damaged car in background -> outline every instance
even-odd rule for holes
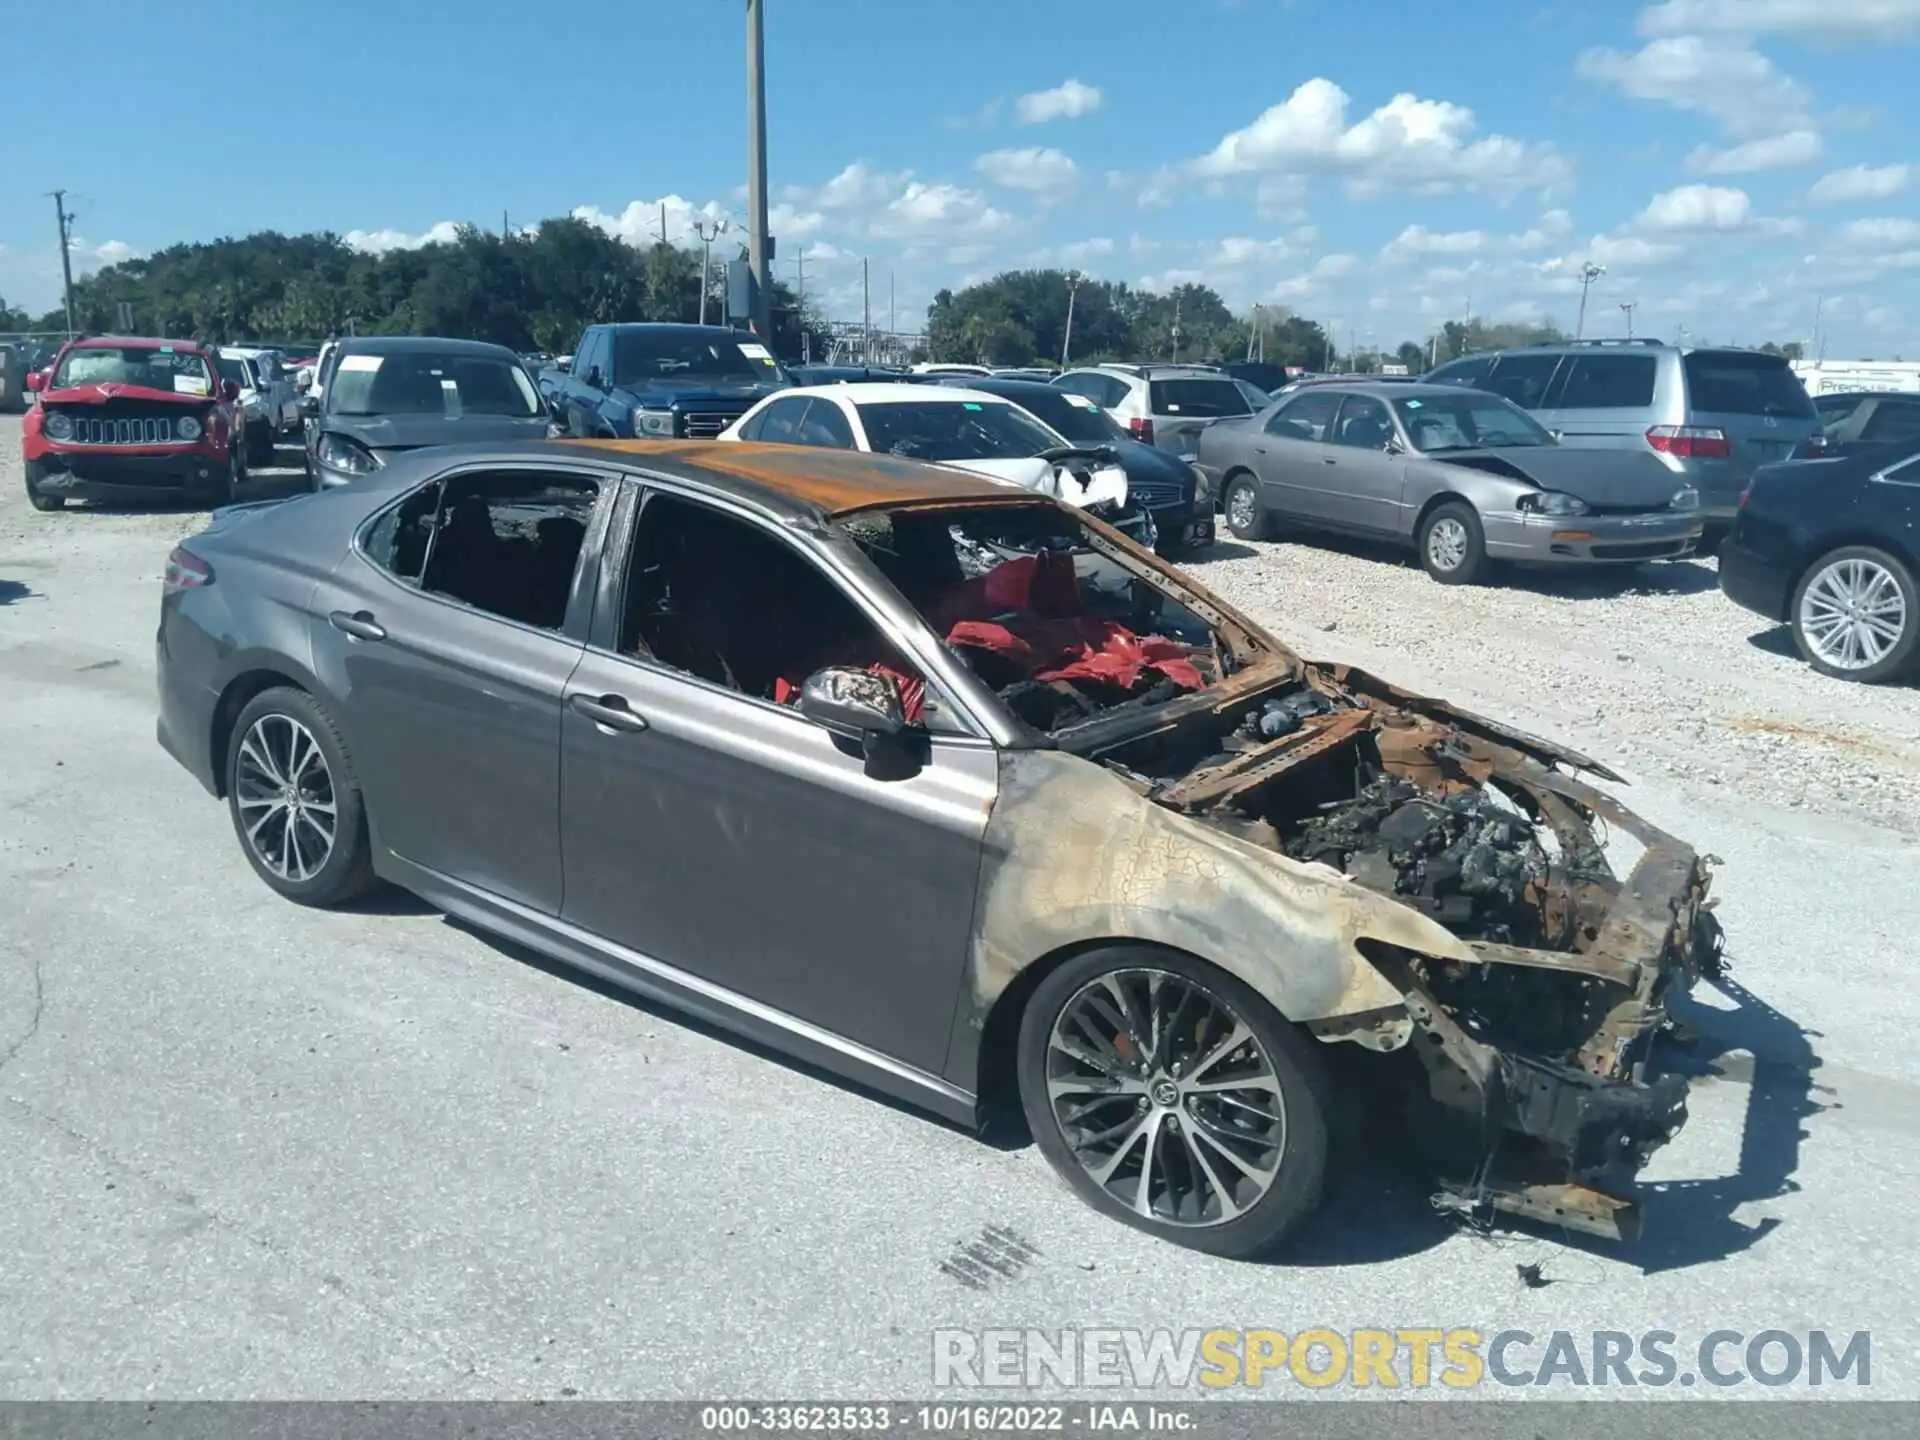
[[[357,487],[224,511],[171,557],[158,634],[162,744],[230,809],[239,845],[265,884],[300,904],[339,904],[385,879],[482,928],[954,1120],[981,1126],[1011,1101],[1067,1184],[1101,1212],[1172,1241],[1229,1257],[1270,1253],[1315,1210],[1323,1188],[1338,1073],[1367,1070],[1424,1141],[1446,1203],[1624,1239],[1636,1231],[1632,1178],[1685,1121],[1686,1081],[1658,1067],[1670,1001],[1721,966],[1706,860],[1596,787],[1620,779],[1596,761],[1347,667],[1312,664],[1084,509],[948,467],[792,444],[601,441],[435,450],[397,458]],[[1624,875],[1607,858],[1610,835],[1638,844]],[[463,725],[442,723],[457,692]]]

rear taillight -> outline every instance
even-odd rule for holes
[[[1727,434],[1717,427],[1654,426],[1646,432],[1647,441],[1655,451],[1683,459],[1727,459],[1731,455]]]
[[[214,572],[209,564],[183,547],[176,546],[168,557],[163,580],[164,590],[168,593],[204,587],[214,582]]]
[[[1148,417],[1135,417],[1129,420],[1129,433],[1134,440],[1144,444],[1152,444],[1154,440],[1154,428],[1152,419]]]

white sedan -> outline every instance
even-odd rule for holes
[[[723,441],[793,444],[880,453],[953,466],[1015,486],[1048,494],[1082,508],[1108,507],[1117,516],[1127,512],[1127,476],[1109,454],[1073,444],[1025,410],[998,396],[962,388],[921,384],[859,382],[784,389],[756,404],[716,438]],[[1130,534],[1152,521],[1140,510],[1119,526]]]

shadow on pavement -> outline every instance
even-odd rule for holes
[[[1748,644],[1758,650],[1779,657],[1798,660],[1800,658],[1789,627],[1777,624],[1747,637]]]
[[[8,605],[16,601],[30,597],[36,593],[25,583],[9,579],[0,578],[0,606]]]
[[[1688,559],[1616,565],[1580,566],[1526,566],[1511,564],[1497,565],[1476,589],[1502,589],[1574,599],[1607,599],[1630,595],[1690,595],[1718,589],[1717,569],[1698,560]],[[1420,568],[1413,550],[1387,542],[1329,533],[1290,530],[1277,537],[1277,545],[1301,545],[1400,568]],[[1225,545],[1218,545],[1194,559],[1234,558]],[[1233,553],[1260,553],[1235,544]]]

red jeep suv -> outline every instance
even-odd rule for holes
[[[211,350],[191,341],[117,338],[83,338],[64,345],[50,367],[27,378],[39,401],[27,413],[22,430],[27,494],[35,510],[59,510],[68,499],[125,500],[187,494],[219,504],[230,503],[245,472],[244,437],[235,412],[236,385],[221,380]]]

